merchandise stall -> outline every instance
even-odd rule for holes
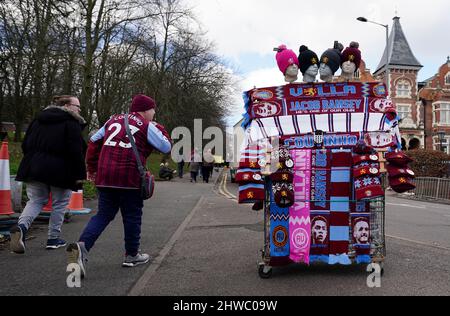
[[[257,88],[244,93],[245,107],[244,121],[245,139],[235,180],[239,185],[239,202],[253,204],[253,210],[263,210],[265,222],[264,244],[258,266],[259,275],[263,278],[271,277],[272,268],[295,263],[308,265],[318,263],[333,265],[371,264],[376,263],[383,269],[386,256],[385,227],[385,190],[381,177],[388,176],[389,184],[396,192],[404,192],[414,188],[414,173],[407,167],[411,160],[400,151],[400,136],[395,105],[388,97],[385,84],[380,82],[356,82],[347,76],[338,83],[324,75],[336,72],[336,65],[329,63],[336,52],[344,74],[346,61],[354,64],[360,62],[360,53],[353,42],[344,52],[335,48],[324,53],[320,60],[303,45],[298,58],[283,45],[277,49],[277,62],[288,83],[284,86]],[[320,73],[324,82],[315,82],[307,73],[311,67],[329,70]],[[295,71],[301,69],[305,80],[313,82],[296,83]],[[352,65],[348,71],[354,72],[357,65]],[[301,56],[307,52],[309,63]],[[387,169],[388,175],[382,174]]]

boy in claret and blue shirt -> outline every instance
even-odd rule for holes
[[[146,160],[154,149],[166,154],[171,151],[172,142],[167,132],[163,126],[153,121],[155,115],[156,105],[155,101],[146,95],[139,95],[133,98],[129,114],[114,115],[98,132],[91,137],[88,148],[87,159],[88,179],[94,181],[98,189],[99,197],[98,213],[88,224],[81,236],[78,243],[74,243],[68,246],[68,262],[79,264],[83,278],[86,272],[87,255],[109,223],[113,220],[120,209],[123,219],[125,235],[125,247],[126,253],[123,267],[131,267],[148,263],[150,259],[149,255],[140,253],[140,242],[143,202],[139,188],[141,179],[137,165],[137,161],[127,135],[124,117],[128,115],[130,130],[133,136],[143,165],[146,166]]]

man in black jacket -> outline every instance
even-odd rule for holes
[[[66,242],[60,238],[65,211],[68,204],[72,190],[76,190],[81,186],[82,180],[86,179],[85,155],[87,146],[82,137],[82,129],[86,126],[86,122],[80,115],[80,102],[75,96],[59,96],[54,98],[54,104],[41,112],[28,128],[22,147],[24,156],[19,168],[16,180],[26,183],[27,193],[29,200],[19,219],[18,226],[11,228],[11,251],[21,254],[25,253],[25,236],[32,223],[48,202],[50,192],[51,193],[53,210],[50,219],[47,245],[46,249],[56,249],[66,246]]]

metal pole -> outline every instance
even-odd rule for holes
[[[392,95],[391,94],[390,87],[390,77],[389,64],[390,60],[389,56],[390,54],[389,35],[389,25],[385,25],[386,31],[386,47],[387,51],[386,58],[386,87],[388,92],[388,96]]]

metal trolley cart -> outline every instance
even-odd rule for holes
[[[369,203],[370,215],[370,246],[371,244],[370,254],[371,260],[373,264],[378,264],[381,269],[381,275],[384,275],[384,263],[386,256],[385,219],[385,197],[381,197],[367,201]],[[271,201],[271,186],[270,181],[266,179],[265,191],[266,197],[264,203],[264,247],[261,251],[261,257],[258,261],[258,272],[260,277],[264,279],[271,278],[273,269],[273,267],[280,267],[295,264],[287,257],[272,257],[270,252],[271,246]],[[348,254],[353,264],[356,264],[355,257],[355,250],[353,249],[352,238],[352,232],[350,228],[349,245],[349,249]],[[349,201],[353,202],[357,201]]]

